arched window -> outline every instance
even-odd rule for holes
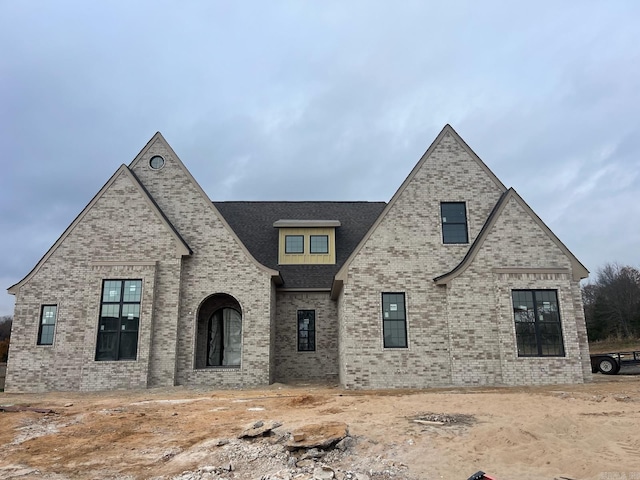
[[[215,367],[240,367],[242,358],[242,311],[238,301],[233,297],[227,294],[218,293],[207,298],[201,305],[198,312],[195,353],[195,369]]]
[[[211,316],[208,322],[207,345],[207,359],[206,366],[240,366],[241,360],[242,324],[241,316],[239,312],[232,308],[222,308],[215,311]]]

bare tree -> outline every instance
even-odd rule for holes
[[[10,339],[12,323],[13,318],[10,316],[4,316],[0,318],[0,362],[6,362],[7,360],[8,351]]]
[[[587,284],[582,288],[582,292],[590,338],[599,339],[611,336],[624,337],[636,337],[640,335],[640,271],[633,267],[614,264],[607,264],[598,271],[594,283]]]
[[[13,317],[11,316],[2,316],[0,319],[0,340],[8,339],[10,337]]]

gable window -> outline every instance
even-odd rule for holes
[[[405,293],[382,293],[383,334],[384,344],[384,348],[407,348],[406,310],[405,309]]]
[[[298,320],[298,351],[315,351],[315,310],[298,310],[297,314]]]
[[[327,254],[329,250],[329,241],[327,235],[310,235],[310,253],[314,254]]]
[[[150,159],[149,164],[150,168],[154,170],[158,170],[162,168],[164,166],[165,162],[164,158],[158,155],[155,155]]]
[[[52,345],[53,343],[57,312],[57,305],[43,305],[41,311],[40,323],[39,328],[37,344],[40,345]]]
[[[104,280],[103,284],[95,359],[99,361],[136,360],[137,354],[142,280]]]
[[[512,296],[518,354],[519,357],[534,356],[542,357],[547,356],[564,356],[564,350],[561,325],[556,290],[512,290]]]
[[[464,202],[441,202],[441,212],[443,244],[464,244],[468,243],[468,238],[466,212],[466,206]]]
[[[304,235],[287,235],[285,238],[285,253],[290,254],[299,254],[304,253]]]

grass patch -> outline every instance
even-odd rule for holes
[[[625,351],[640,351],[640,338],[626,338],[622,339],[613,337],[614,338],[610,338],[589,343],[590,354],[599,353],[620,352]]]

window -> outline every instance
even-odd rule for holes
[[[448,244],[463,244],[468,243],[468,239],[466,213],[466,206],[464,202],[441,202],[441,212],[443,243]]]
[[[299,254],[304,253],[304,235],[286,235],[285,238],[285,253],[290,254]]]
[[[314,254],[328,254],[328,235],[310,235],[310,253]]]
[[[103,285],[95,360],[99,361],[120,360],[135,360],[137,356],[137,351],[142,280],[104,280]]]
[[[406,316],[405,309],[405,297],[404,293],[382,293],[382,299],[383,321],[383,335],[385,348],[407,348]]]
[[[241,364],[242,350],[242,318],[240,312],[233,308],[220,308],[210,317],[208,327],[207,366],[226,367],[239,367]]]
[[[297,312],[298,322],[298,351],[315,351],[315,310],[300,310]]]
[[[152,169],[157,170],[161,169],[164,165],[165,162],[163,157],[156,155],[151,158],[149,164]]]
[[[564,349],[557,297],[557,292],[553,290],[512,290],[512,296],[518,352],[518,356],[564,356]]]
[[[52,345],[53,343],[57,312],[57,305],[42,305],[37,344],[40,345]]]

